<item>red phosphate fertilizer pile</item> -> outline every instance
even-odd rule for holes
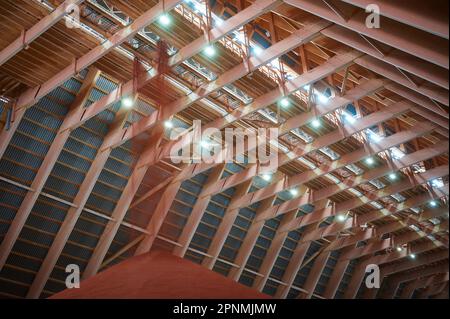
[[[80,289],[68,289],[51,297],[51,299],[98,299],[102,298],[113,299],[231,299],[267,299],[271,297],[235,282],[223,276],[198,265],[190,261],[162,251],[156,251],[131,258],[102,272],[86,281],[82,281]]]

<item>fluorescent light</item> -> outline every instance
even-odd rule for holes
[[[216,50],[214,46],[213,45],[209,45],[204,51],[207,56],[212,57],[216,54]]]
[[[159,23],[165,26],[167,26],[171,24],[171,19],[169,15],[168,14],[164,14],[160,16],[158,20],[159,20]]]
[[[134,100],[132,98],[128,97],[122,100],[122,106],[123,106],[128,109],[132,107],[133,107],[134,103]]]

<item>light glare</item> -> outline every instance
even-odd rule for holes
[[[284,108],[286,108],[290,106],[290,102],[288,98],[283,98],[280,102],[281,106]]]
[[[208,46],[205,50],[206,51],[204,51],[207,56],[212,57],[216,54],[216,50],[214,46],[212,45]]]
[[[371,157],[370,157],[365,160],[366,164],[371,165],[373,165],[375,162],[373,158]]]
[[[134,100],[131,98],[127,97],[122,100],[122,104],[125,108],[129,108],[133,107],[134,103]]]
[[[171,121],[166,121],[164,124],[166,128],[171,129],[174,127],[173,122]]]
[[[168,14],[164,14],[160,16],[159,19],[160,24],[165,25],[163,26],[167,26],[171,24],[171,19]]]
[[[311,122],[313,127],[315,128],[319,128],[321,125],[321,121],[319,119],[315,119]]]

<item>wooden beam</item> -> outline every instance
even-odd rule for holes
[[[27,192],[1,244],[0,249],[0,270],[2,269],[16,240],[22,229],[45,185],[45,184],[69,137],[71,132],[59,130],[43,160],[41,165],[38,170],[31,185],[31,190]],[[64,121],[68,121],[73,114],[80,109],[83,109],[97,80],[100,75],[100,71],[95,68],[91,68],[86,77],[74,101],[70,107],[69,112]]]
[[[91,192],[95,185],[111,153],[112,149],[107,149],[102,152],[101,147],[78,190],[78,192],[73,201],[73,206],[69,208],[65,218],[40,268],[27,294],[27,298],[39,298],[40,295],[53,269],[63,250],[70,235],[90,196]],[[105,138],[102,145],[106,144],[113,135],[123,127],[125,121],[130,110],[126,110],[125,108],[121,108],[117,113],[113,124]]]
[[[81,4],[84,0],[66,0],[60,5],[52,12],[48,15],[43,18],[37,23],[28,30],[23,30],[21,35],[9,45],[0,52],[0,67],[22,50],[27,48],[31,43],[57,23],[67,14],[69,14],[68,10],[73,6],[77,6]]]
[[[204,213],[211,199],[212,195],[207,195],[202,191],[199,195],[197,200],[179,237],[178,242],[181,246],[176,246],[173,251],[174,255],[181,257],[184,257],[191,241],[200,223]],[[211,185],[219,182],[221,178],[226,167],[226,163],[223,163],[214,168],[208,177],[208,179],[202,188],[206,188]]]
[[[182,0],[165,0],[164,5],[160,2],[144,13],[131,24],[117,32],[106,41],[88,52],[42,84],[36,87],[28,89],[24,93],[20,95],[17,101],[17,109],[15,115],[15,121],[9,131],[3,131],[0,135],[0,158],[3,157],[4,152],[12,137],[20,123],[27,109],[80,71],[90,66],[126,41],[130,39],[142,29],[156,20],[162,13],[173,8],[182,2]],[[76,122],[73,118],[60,128],[63,130],[70,128],[74,128],[72,124],[75,122],[80,126],[86,121],[85,117],[93,110],[93,104],[87,110],[83,110],[76,113]],[[119,86],[118,90],[112,91],[116,94],[120,92],[123,88]],[[131,83],[129,93],[131,93],[133,88],[133,83]],[[118,99],[122,98],[123,94],[119,94]]]

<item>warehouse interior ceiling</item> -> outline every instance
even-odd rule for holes
[[[449,139],[449,54],[448,1],[407,0],[229,0],[164,0],[0,0],[0,262],[0,298],[47,298],[66,289],[67,265],[78,265],[83,280],[134,256],[162,250],[191,261],[274,298],[324,299],[343,298],[448,298]],[[277,129],[280,135],[264,137],[266,151],[278,157],[275,169],[264,171],[260,155],[254,163],[250,150],[240,149],[236,138],[234,154],[225,153],[226,161],[175,161],[172,154],[190,143],[186,133],[172,134],[193,127],[195,121],[201,121],[201,133],[211,128],[248,130]],[[377,265],[382,273],[379,290],[365,286],[366,266]],[[209,153],[222,136],[199,142],[202,152]],[[367,5],[381,9],[367,12]]]

